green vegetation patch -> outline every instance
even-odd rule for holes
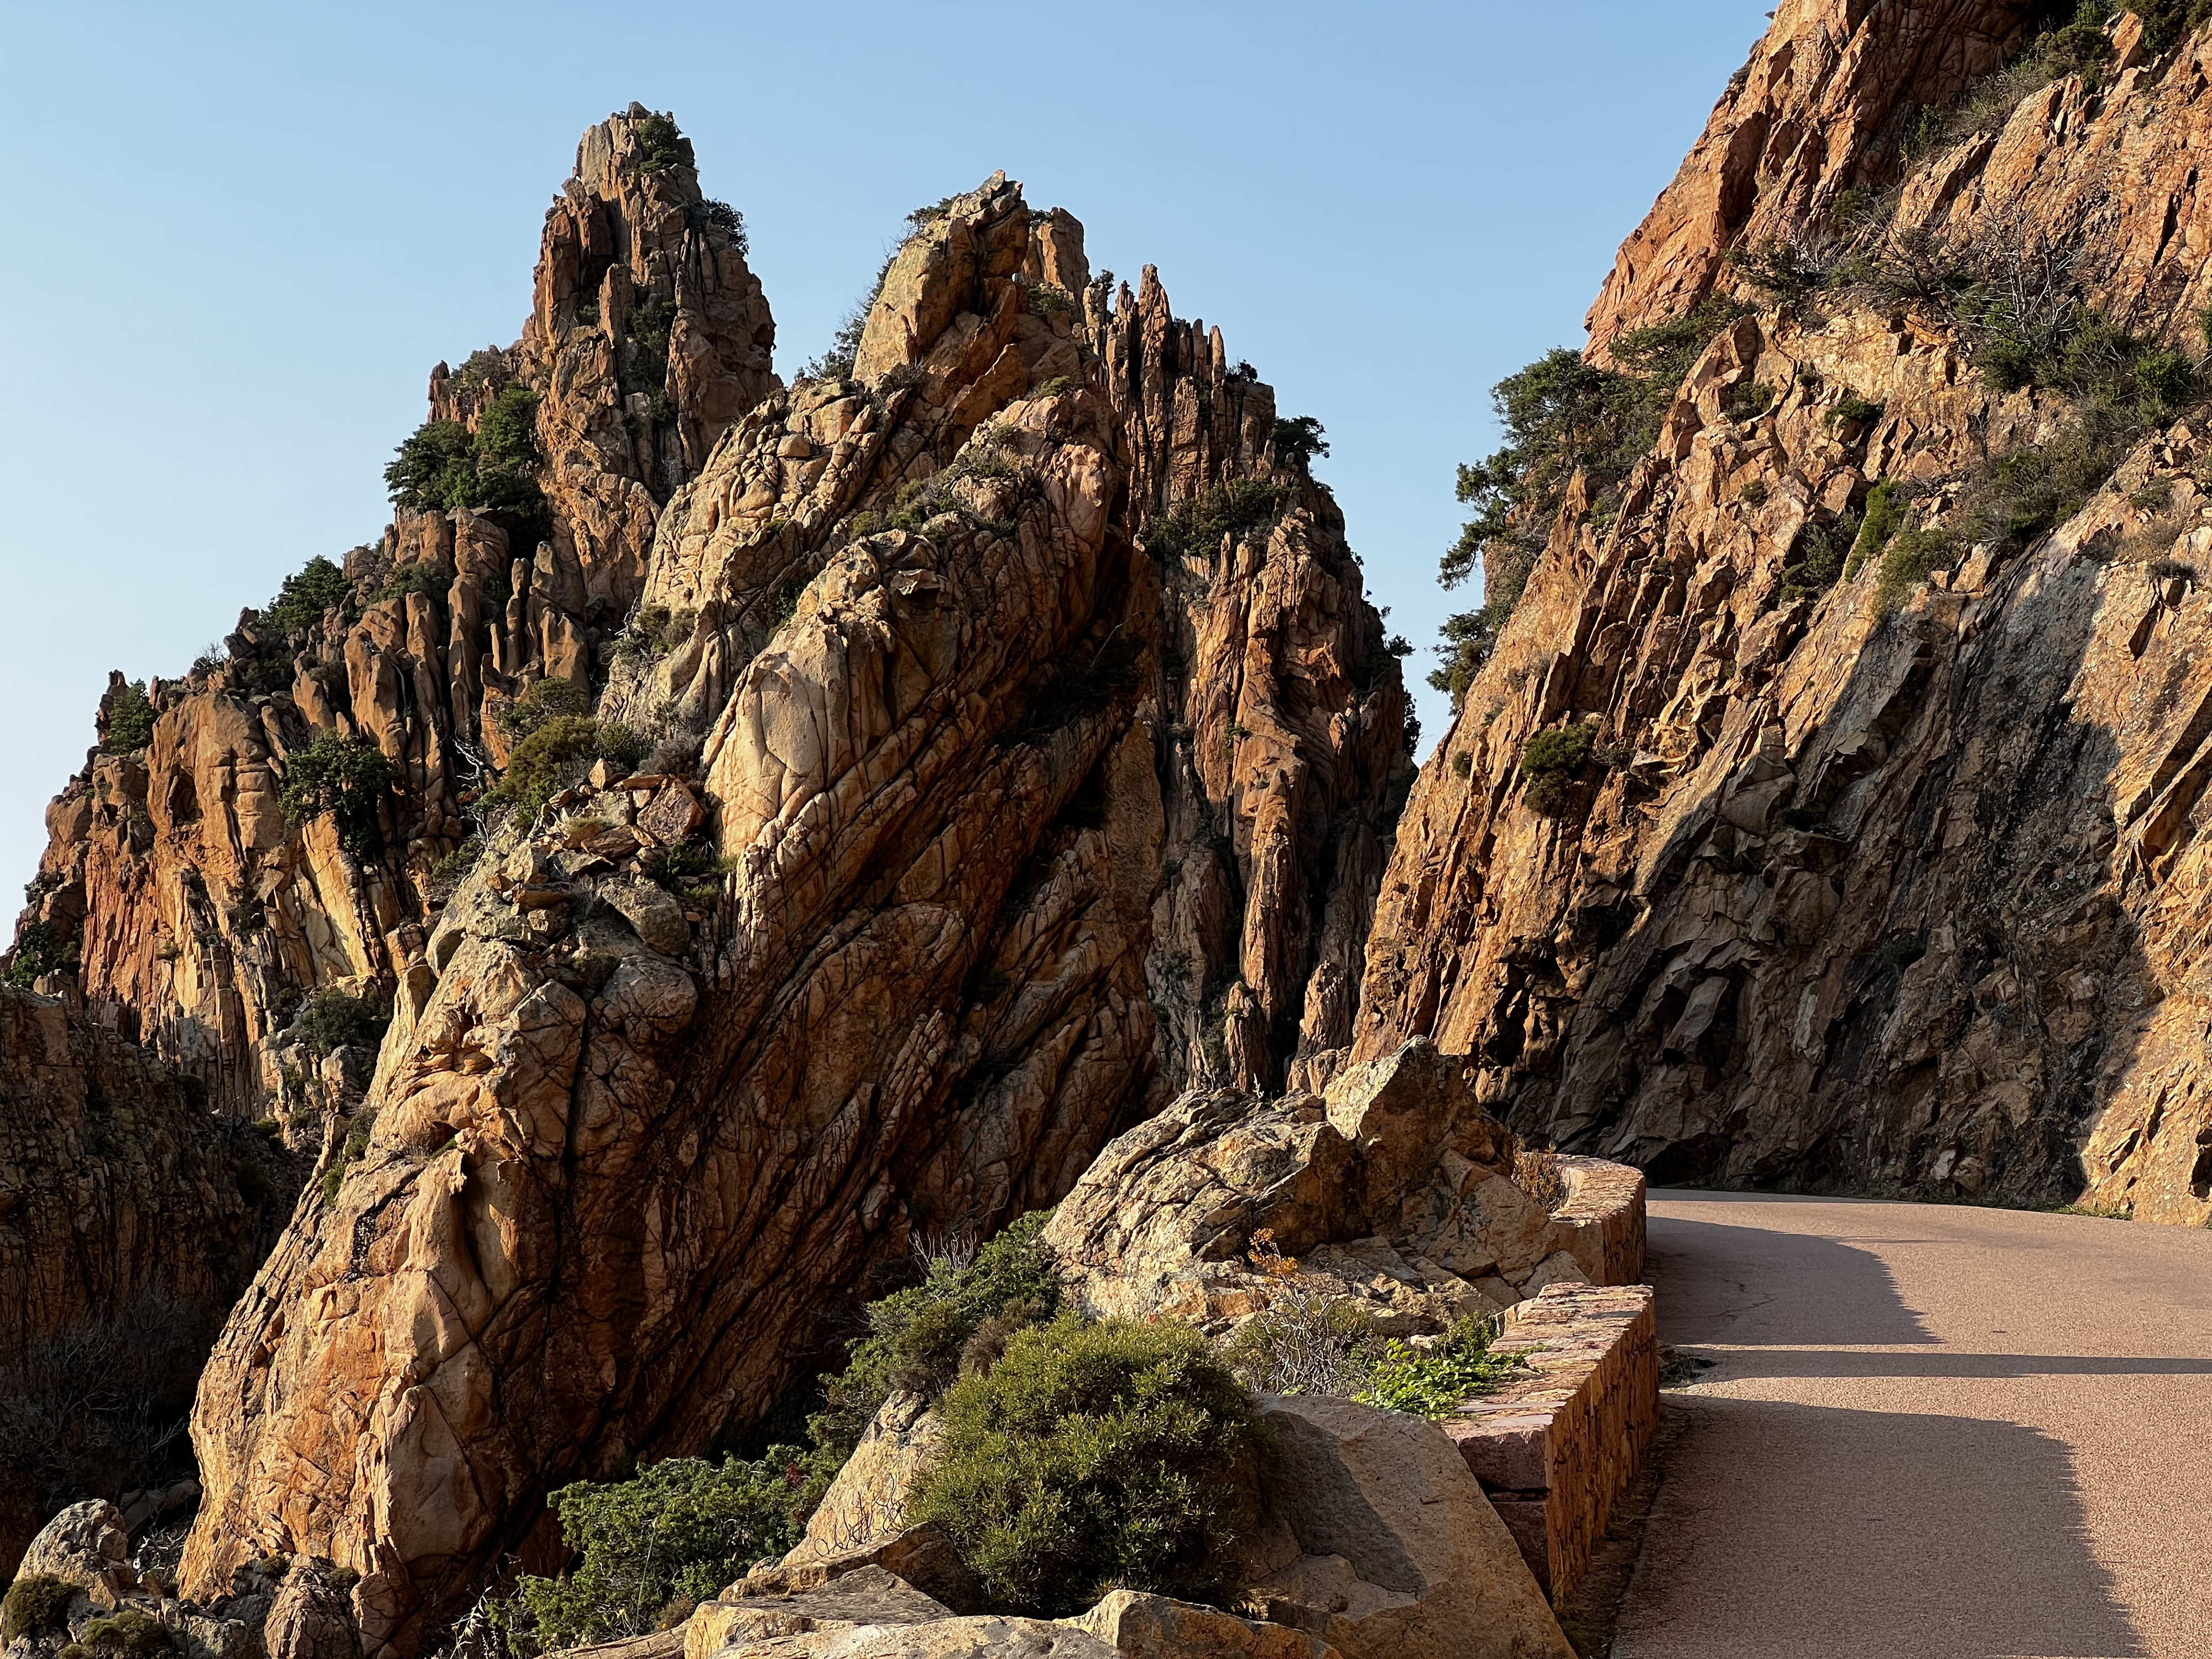
[[[420,511],[483,510],[499,519],[513,539],[542,538],[549,521],[547,506],[536,479],[540,462],[535,432],[537,394],[516,381],[501,386],[480,411],[473,434],[460,422],[432,418],[401,443],[384,474],[392,502],[401,507]]]
[[[1230,1559],[1255,1513],[1256,1419],[1243,1385],[1200,1334],[1184,1326],[1110,1320],[1088,1326],[1072,1316],[1013,1334],[995,1365],[961,1378],[939,1402],[947,1429],[939,1461],[920,1478],[912,1515],[942,1529],[998,1605],[1048,1617],[1079,1613],[1109,1588],[1124,1587],[1208,1602],[1224,1593]]]
[[[64,1580],[49,1575],[33,1574],[15,1579],[0,1600],[0,1639],[11,1643],[21,1638],[52,1636],[65,1631],[68,1608],[78,1590]]]
[[[654,1632],[671,1605],[708,1600],[761,1559],[794,1547],[803,1530],[794,1516],[799,1453],[794,1448],[776,1447],[761,1460],[676,1458],[651,1465],[628,1480],[605,1483],[578,1482],[554,1491],[548,1503],[559,1516],[564,1541],[580,1556],[572,1570],[556,1579],[527,1575],[518,1581],[513,1618],[540,1649],[566,1649]]]
[[[321,1188],[326,1201],[336,1202],[347,1171],[366,1156],[377,1117],[374,1109],[362,1109],[350,1120],[345,1139],[325,1170]]]
[[[170,1632],[157,1620],[139,1608],[125,1607],[108,1616],[93,1619],[86,1626],[80,1638],[83,1645],[93,1650],[141,1655],[168,1650],[173,1645]]]
[[[143,680],[127,683],[114,693],[108,704],[106,732],[101,746],[111,754],[128,754],[145,747],[150,741],[156,717]]]
[[[288,757],[281,804],[288,822],[296,826],[327,812],[335,817],[342,846],[358,857],[372,857],[382,849],[379,805],[399,777],[398,769],[367,738],[344,738],[333,732],[324,732],[307,748]]]
[[[1526,782],[1526,799],[1534,810],[1550,816],[1565,810],[1571,785],[1594,752],[1599,726],[1595,720],[1569,725],[1534,733],[1524,745],[1518,767]]]
[[[1492,1346],[1498,1328],[1495,1319],[1471,1318],[1457,1322],[1435,1346],[1420,1351],[1401,1340],[1391,1340],[1358,1398],[1368,1403],[1435,1419],[1451,1413],[1467,1401],[1494,1391],[1516,1370],[1515,1355],[1498,1352]]]
[[[316,556],[283,582],[278,595],[263,610],[262,621],[286,643],[295,644],[322,622],[328,611],[346,603],[350,586],[340,567],[328,558]]]
[[[1225,534],[1245,539],[1273,526],[1291,501],[1289,489],[1254,478],[1231,478],[1221,488],[1207,490],[1195,499],[1177,504],[1155,528],[1151,538],[1154,550],[1171,557],[1192,554],[1205,556],[1216,552]]]
[[[301,1040],[318,1060],[342,1047],[378,1048],[392,1017],[389,1007],[375,999],[354,995],[332,987],[317,991],[307,1000],[300,1021]]]

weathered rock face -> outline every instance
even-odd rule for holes
[[[1111,1143],[1058,1208],[1045,1231],[1080,1303],[1102,1316],[1185,1318],[1218,1334],[1268,1304],[1272,1280],[1247,1257],[1255,1234],[1266,1231],[1280,1253],[1359,1301],[1382,1329],[1399,1334],[1438,1331],[1456,1318],[1493,1312],[1549,1284],[1587,1278],[1574,1255],[1576,1224],[1550,1215],[1513,1182],[1513,1138],[1477,1101],[1463,1061],[1418,1041],[1383,1060],[1344,1068],[1322,1097],[1296,1094],[1266,1103],[1231,1091],[1195,1091]]]
[[[2052,393],[1991,390],[1939,314],[1823,297],[1826,315],[1770,311],[1737,323],[1696,364],[1608,525],[1571,501],[1500,644],[1413,795],[1377,912],[1355,1054],[1380,1055],[1416,1033],[1476,1060],[1486,1098],[1519,1128],[1644,1167],[1655,1179],[2051,1200],[2079,1196],[2173,1222],[2212,1217],[2212,1102],[2201,1082],[2206,664],[2195,550],[2208,543],[2199,430],[2187,420],[2146,440],[2075,517],[2016,556],[1981,545],[1884,621],[1873,565],[1820,594],[1786,592],[1783,575],[1808,523],[1826,523],[1880,477],[1902,481],[1940,515],[1966,468],[2060,436],[2070,416]],[[2180,337],[2179,302],[2201,283],[2206,205],[2176,174],[2212,118],[2199,39],[2151,59],[2124,18],[2102,93],[2068,76],[2024,98],[1998,130],[1923,157],[1901,182],[1899,233],[2072,249],[2071,281],[2136,329]],[[1927,62],[1980,53],[2002,22],[1948,24],[1941,39],[1877,26],[1893,8],[1787,6],[1702,147],[1626,254],[1593,319],[1603,328],[1656,318],[1695,295],[1716,267],[1655,250],[1702,246],[1686,204],[1753,192],[1720,223],[1806,235],[1833,191],[1876,165],[1872,149],[1838,161],[1844,135],[1881,128],[1879,106],[1832,123],[1819,113],[1855,85],[1906,96]],[[1592,769],[1558,817],[1534,810],[1517,764],[1530,735],[1570,720],[1595,720],[1615,765]],[[1875,420],[1834,419],[1847,394],[1881,404]]]
[[[167,1462],[156,1443],[187,1406],[195,1375],[222,1317],[283,1224],[302,1171],[253,1131],[229,1128],[207,1115],[182,1081],[61,1003],[0,988],[0,1571],[10,1571],[27,1542],[59,1507],[91,1492],[118,1495]]]
[[[386,999],[419,959],[440,899],[432,869],[478,828],[473,807],[505,752],[491,714],[541,678],[596,685],[613,635],[637,597],[656,514],[737,416],[772,389],[773,322],[730,210],[701,197],[689,144],[672,127],[648,145],[647,112],[635,106],[586,133],[573,176],[547,217],[532,312],[521,342],[431,375],[431,414],[475,427],[489,398],[511,381],[532,389],[550,540],[510,543],[512,525],[483,512],[399,512],[379,543],[347,554],[345,601],[289,640],[251,612],[228,641],[229,660],[149,688],[159,714],[148,747],[127,755],[96,753],[48,810],[50,844],[21,922],[40,924],[79,958],[72,976],[96,1018],[207,1082],[212,1099],[246,1116],[350,1105],[341,1088],[320,1088],[289,1024],[302,993],[331,987]],[[371,741],[398,774],[372,834],[345,846],[329,817],[289,826],[280,805],[293,757],[322,734]]]
[[[665,512],[599,712],[699,735],[702,779],[594,779],[504,834],[398,971],[398,1007],[367,1100],[374,1124],[329,1201],[307,1203],[232,1320],[204,1379],[193,1428],[209,1492],[183,1567],[188,1585],[212,1585],[263,1550],[322,1552],[365,1574],[356,1597],[369,1643],[403,1652],[462,1607],[499,1558],[547,1537],[549,1487],[701,1446],[724,1427],[757,1419],[798,1376],[824,1311],[915,1237],[959,1225],[986,1231],[1067,1191],[1105,1139],[1198,1067],[1256,1081],[1296,1055],[1308,979],[1333,962],[1340,981],[1314,1030],[1348,1026],[1347,931],[1370,904],[1403,761],[1403,694],[1324,490],[1273,453],[1272,398],[1169,317],[1156,283],[1108,308],[1068,215],[1032,213],[1002,177],[948,204],[894,262],[861,347],[860,379],[775,390],[731,426]],[[1268,1013],[1249,1043],[1164,1041],[1150,986],[1191,980],[1164,945],[1205,928],[1203,962],[1257,976]],[[1249,513],[1164,578],[1151,550],[1173,511],[1237,483]],[[669,896],[640,862],[696,827],[723,873]],[[1208,720],[1231,709],[1269,740],[1234,762]],[[1166,892],[1170,849],[1204,842],[1203,871]]]

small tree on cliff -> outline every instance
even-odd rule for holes
[[[371,857],[382,848],[378,805],[398,777],[398,770],[373,743],[327,732],[318,736],[309,748],[289,757],[281,801],[288,822],[296,826],[326,812],[335,816],[342,846],[358,857]]]

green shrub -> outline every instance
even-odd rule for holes
[[[797,1544],[801,1530],[793,1519],[799,1453],[796,1448],[771,1447],[762,1461],[673,1459],[650,1465],[624,1481],[575,1483],[554,1491],[548,1503],[559,1516],[564,1540],[581,1559],[560,1579],[523,1576],[516,1589],[537,1643],[545,1649],[564,1649],[653,1632],[671,1601],[708,1600],[764,1557],[783,1553]]]
[[[40,976],[75,965],[76,946],[64,944],[49,923],[39,919],[24,923],[19,929],[4,976],[4,983],[19,989],[29,989]]]
[[[1507,441],[1487,459],[1457,469],[1456,499],[1475,510],[1439,563],[1440,585],[1453,589],[1480,569],[1484,605],[1480,610],[1448,617],[1437,651],[1443,664],[1428,676],[1431,685],[1458,700],[1490,653],[1522,592],[1575,474],[1584,473],[1595,513],[1605,512],[1629,471],[1656,440],[1660,422],[1686,374],[1711,341],[1747,309],[1722,296],[1711,296],[1689,313],[1668,323],[1621,333],[1607,347],[1617,370],[1590,363],[1572,349],[1559,348],[1495,385],[1491,394]]]
[[[1722,393],[1720,400],[1723,412],[1731,420],[1739,423],[1757,418],[1771,408],[1776,401],[1776,394],[1772,387],[1756,381],[1736,381],[1729,384]]]
[[[1039,1241],[1048,1214],[1041,1211],[1018,1219],[968,1258],[959,1250],[941,1251],[929,1258],[922,1281],[872,1303],[866,1309],[870,1334],[853,1346],[842,1372],[822,1378],[825,1405],[809,1422],[810,1434],[833,1468],[857,1445],[862,1431],[891,1392],[904,1389],[934,1396],[960,1375],[964,1355],[977,1363],[991,1358],[1013,1330],[1053,1319],[1060,1310],[1061,1285],[1051,1251]]]
[[[1826,423],[1830,429],[1838,431],[1847,426],[1869,427],[1882,417],[1887,405],[1866,398],[1853,392],[1847,391],[1843,398],[1827,413]]]
[[[1558,813],[1566,804],[1570,787],[1592,754],[1599,728],[1595,721],[1571,724],[1535,733],[1525,743],[1518,767],[1527,783],[1526,797],[1533,808],[1547,815]]]
[[[306,749],[288,757],[280,801],[288,822],[296,826],[326,812],[336,817],[341,845],[358,857],[374,856],[383,847],[378,807],[400,775],[374,742],[363,738],[345,738],[334,732],[324,732]]]
[[[535,429],[536,394],[517,381],[501,386],[483,407],[473,434],[458,421],[428,420],[401,444],[384,475],[393,503],[417,511],[484,510],[500,519],[514,540],[544,532],[547,508],[536,479],[539,461]]]
[[[1036,315],[1048,317],[1071,312],[1074,306],[1073,296],[1056,284],[1043,283],[1033,286],[1030,293],[1030,307]]]
[[[485,847],[482,836],[471,836],[435,862],[429,872],[429,882],[434,890],[448,893],[466,877],[482,855]]]
[[[1322,422],[1312,415],[1278,419],[1273,427],[1272,441],[1277,461],[1304,469],[1315,457],[1328,457],[1330,451]]]
[[[435,566],[426,564],[396,565],[386,579],[380,596],[386,600],[399,599],[417,592],[441,600],[447,597],[452,583]]]
[[[345,1138],[324,1172],[322,1188],[326,1201],[336,1202],[348,1170],[366,1156],[378,1115],[374,1109],[362,1109],[350,1119]]]
[[[342,1047],[377,1048],[390,1024],[391,1011],[374,999],[356,996],[336,988],[324,988],[307,999],[300,1023],[301,1040],[319,1060]]]
[[[1852,549],[1863,526],[1860,512],[1850,509],[1827,523],[1807,522],[1781,574],[1781,592],[1784,601],[1803,596],[1816,596],[1832,587],[1842,574]]]
[[[565,678],[549,678],[534,682],[519,698],[500,708],[494,715],[496,725],[510,742],[520,741],[556,718],[587,716],[591,713],[592,702],[587,692]]]
[[[51,1636],[65,1631],[68,1608],[78,1590],[71,1583],[53,1576],[35,1574],[15,1579],[0,1600],[0,1641],[11,1643],[20,1638]]]
[[[1071,1316],[1014,1334],[995,1366],[960,1379],[939,1403],[946,1430],[940,1458],[917,1482],[914,1518],[939,1526],[997,1604],[1046,1617],[1076,1613],[1115,1586],[1206,1601],[1222,1595],[1235,1545],[1253,1518],[1257,1425],[1243,1387],[1197,1332],[1179,1325],[1109,1321],[1090,1326]]]
[[[1900,532],[1889,544],[1878,569],[1874,597],[1876,611],[1882,616],[1893,615],[1935,570],[1954,562],[1962,549],[1959,538],[1950,532],[1923,529]]]
[[[1436,1419],[1449,1414],[1467,1401],[1494,1390],[1517,1366],[1513,1355],[1497,1353],[1492,1347],[1498,1328],[1494,1320],[1470,1318],[1455,1322],[1442,1343],[1423,1352],[1401,1341],[1390,1341],[1367,1387],[1356,1396],[1367,1403]]]
[[[2194,33],[2212,15],[2212,0],[2134,0],[2124,8],[2143,20],[2143,42],[2151,52],[2162,52]]]
[[[552,796],[582,776],[592,761],[604,758],[618,775],[631,773],[646,754],[649,746],[627,725],[566,714],[550,715],[537,721],[510,752],[506,770],[489,799],[511,805],[524,822],[534,822]]]
[[[1869,559],[1878,559],[1905,521],[1906,501],[1895,483],[1886,480],[1876,483],[1869,490],[1864,503],[1860,530],[1853,543],[1843,574],[1846,580],[1854,579]]]
[[[150,741],[156,716],[143,681],[126,683],[115,692],[108,702],[106,731],[101,746],[111,754],[128,754],[145,747]]]
[[[295,641],[320,623],[330,609],[344,604],[350,588],[341,568],[328,558],[316,556],[293,575],[286,578],[277,596],[268,604],[262,614],[262,621],[288,644]]]
[[[665,112],[652,112],[638,119],[634,131],[638,144],[636,167],[641,173],[658,173],[687,163],[683,137],[672,116]]]
[[[173,1645],[170,1632],[159,1620],[138,1608],[125,1607],[108,1616],[93,1619],[85,1627],[80,1641],[88,1648],[142,1655],[167,1650]]]
[[[1290,501],[1290,491],[1256,479],[1232,478],[1223,487],[1176,505],[1156,527],[1152,538],[1155,549],[1168,556],[1180,556],[1187,553],[1207,555],[1216,552],[1224,534],[1246,538],[1254,532],[1273,526]]]
[[[1454,776],[1462,780],[1470,777],[1472,769],[1472,758],[1469,752],[1462,750],[1453,754],[1450,762],[1450,768]]]

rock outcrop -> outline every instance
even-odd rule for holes
[[[532,310],[521,341],[431,374],[431,416],[474,428],[502,387],[528,389],[546,514],[400,509],[380,541],[344,556],[343,592],[288,629],[254,611],[185,678],[148,685],[156,720],[145,744],[115,753],[109,713],[125,683],[114,674],[99,725],[105,742],[48,810],[49,845],[19,927],[35,927],[98,1021],[147,1043],[238,1114],[320,1116],[355,1103],[337,1082],[325,1088],[295,1030],[305,994],[332,988],[387,1001],[420,957],[449,881],[437,866],[482,829],[479,799],[506,755],[494,714],[543,678],[594,687],[643,580],[645,556],[662,502],[699,469],[724,429],[777,385],[769,362],[775,330],[733,211],[701,196],[688,138],[635,105],[585,134],[574,173],[547,216]],[[350,836],[328,814],[289,823],[282,801],[297,757],[324,735],[374,744],[394,777]]]
[[[1572,1652],[1512,1538],[1450,1441],[1431,1421],[1338,1399],[1267,1396],[1261,1417],[1273,1440],[1263,1466],[1263,1495],[1274,1534],[1255,1546],[1255,1581],[1248,1601],[1269,1621],[1306,1631],[1348,1659],[1569,1659]]]
[[[1844,287],[1741,318],[1704,350],[1665,414],[1658,443],[1598,517],[1578,485],[1499,644],[1413,795],[1370,940],[1356,1057],[1380,1056],[1417,1033],[1476,1064],[1485,1099],[1521,1131],[1641,1165],[1656,1180],[2091,1202],[2172,1222],[2212,1218],[2212,1100],[2201,1082],[2206,664],[2197,562],[2207,528],[2200,413],[2153,429],[2070,518],[2016,544],[1965,533],[1893,617],[1877,556],[1822,592],[1790,574],[1814,528],[1834,525],[1887,480],[1941,532],[1969,484],[2067,441],[2081,418],[2062,391],[2002,388],[1976,367],[1976,341],[1942,304]],[[1759,297],[1720,258],[1728,248],[1788,241],[1817,266],[1844,189],[1868,185],[1850,209],[1896,214],[1883,246],[1935,268],[2034,270],[2139,334],[2189,341],[2212,228],[2191,167],[2211,112],[2202,33],[2154,55],[2132,14],[2115,22],[2108,60],[1931,124],[1942,142],[1899,158],[1910,104],[1948,96],[2016,33],[2026,6],[1866,6],[1788,4],[1590,313],[1597,352],[1620,327],[1670,317],[1717,283]],[[1532,736],[1594,722],[1594,760],[1554,811],[1538,811],[1519,764]]]
[[[1493,1313],[1553,1283],[1588,1282],[1576,1250],[1583,1223],[1550,1212],[1515,1182],[1513,1136],[1480,1105],[1463,1060],[1416,1041],[1385,1060],[1345,1067],[1322,1097],[1296,1094],[1265,1103],[1232,1091],[1194,1091],[1109,1145],[1060,1206],[1042,1237],[1057,1253],[1078,1302],[1100,1316],[1183,1318],[1218,1334],[1269,1304],[1273,1282],[1251,1247],[1263,1235],[1312,1282],[1352,1298],[1389,1334],[1437,1333],[1458,1318]]]
[[[209,1492],[183,1570],[203,1589],[262,1551],[325,1553],[364,1574],[356,1598],[371,1649],[404,1652],[460,1610],[501,1556],[547,1547],[549,1488],[699,1446],[760,1417],[800,1375],[826,1312],[915,1238],[957,1226],[987,1231],[1066,1192],[1105,1140],[1194,1073],[1256,1085],[1299,1057],[1302,1019],[1331,1040],[1350,1034],[1349,961],[1405,775],[1403,692],[1325,489],[1275,450],[1272,396],[1210,336],[1173,321],[1154,280],[1142,299],[1089,282],[1077,223],[999,178],[939,209],[890,266],[850,378],[775,389],[728,427],[663,514],[599,714],[697,738],[692,775],[591,776],[511,825],[393,965],[397,1005],[372,1086],[325,1176],[234,1316],[204,1378],[193,1428]]]

